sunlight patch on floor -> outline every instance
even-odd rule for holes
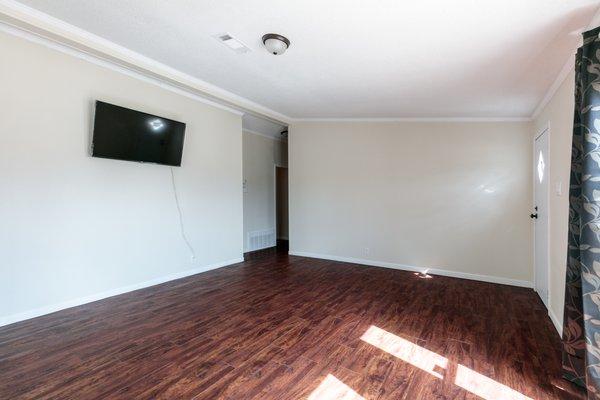
[[[458,364],[454,383],[470,392],[487,400],[525,400],[530,398],[505,385],[499,383],[494,380],[476,372],[460,364]]]
[[[362,340],[388,353],[443,380],[443,375],[435,370],[446,369],[448,361],[445,357],[424,348],[375,326],[371,326],[361,337]]]
[[[330,373],[310,395],[307,400],[365,400],[365,399]]]
[[[438,354],[382,329],[372,325],[362,336],[362,340],[438,378],[451,380],[453,376],[448,376],[448,359]],[[533,400],[524,395],[511,388],[458,363],[455,375],[454,384],[486,400]],[[445,371],[436,373],[441,369]]]

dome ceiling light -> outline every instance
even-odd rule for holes
[[[281,55],[287,50],[290,45],[290,41],[285,37],[281,35],[272,33],[268,33],[262,37],[262,41],[267,50],[271,53],[275,55]]]

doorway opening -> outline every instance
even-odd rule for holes
[[[287,131],[284,127],[265,120],[259,120],[255,117],[244,116],[242,134],[242,180],[243,202],[243,251],[245,255],[255,255],[260,256],[270,252],[282,250],[287,256],[288,242],[288,207],[287,156],[288,150]]]
[[[280,165],[275,165],[275,185],[275,205],[276,237],[278,249],[287,252],[289,248],[289,231],[288,224],[289,220],[288,197],[288,168]]]

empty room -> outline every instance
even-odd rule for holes
[[[600,0],[424,0],[420,1],[294,0],[0,0],[0,400],[24,399],[343,400],[487,399],[493,400],[600,399]]]

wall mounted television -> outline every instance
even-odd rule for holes
[[[181,166],[182,153],[186,126],[184,123],[107,103],[100,101],[96,101],[92,145],[92,156],[94,157],[161,164],[175,166]]]

